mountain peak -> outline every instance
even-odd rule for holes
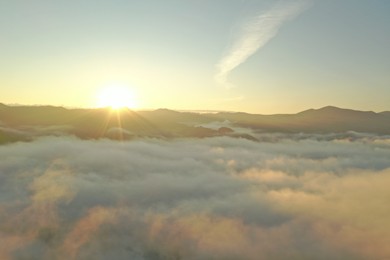
[[[316,114],[320,115],[324,115],[328,114],[330,115],[343,114],[347,115],[358,114],[376,114],[375,112],[371,111],[363,111],[350,109],[335,107],[337,106],[327,106],[317,109],[310,109],[303,111],[297,114],[304,115],[302,114],[309,115]]]
[[[348,110],[350,109],[345,109],[334,106],[328,105],[330,106],[327,106],[317,109],[319,111],[335,111],[344,110]]]

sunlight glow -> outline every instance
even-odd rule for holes
[[[137,103],[133,94],[128,87],[122,86],[108,86],[99,91],[97,98],[97,107],[110,107],[111,109],[118,110],[124,108],[135,108],[137,107]]]

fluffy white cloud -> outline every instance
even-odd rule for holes
[[[0,146],[0,259],[6,259],[161,259],[361,259],[389,259],[390,226],[387,221],[390,211],[388,207],[390,172],[390,138],[364,135],[329,137],[306,135],[264,135],[262,143],[228,137],[191,140],[143,140],[120,142],[106,140],[86,141],[65,137],[44,138],[28,143],[18,143]]]

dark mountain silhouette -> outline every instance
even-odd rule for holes
[[[100,138],[125,139],[144,137],[159,138],[184,138],[189,137],[198,138],[218,136],[229,136],[256,140],[256,138],[247,133],[238,133],[234,129],[238,127],[251,129],[255,132],[310,133],[340,133],[350,131],[370,133],[382,135],[390,133],[390,112],[386,111],[379,113],[368,111],[359,111],[328,106],[318,109],[311,109],[295,114],[258,115],[239,112],[232,113],[228,112],[210,113],[179,112],[166,109],[160,109],[152,111],[134,111],[127,109],[116,111],[101,108],[97,109],[67,109],[62,107],[46,106],[8,106],[0,103],[0,143],[12,142],[22,140],[29,140],[37,136],[50,135],[74,135],[84,139],[96,139]],[[215,122],[228,122],[228,126],[213,128],[207,125]]]
[[[338,132],[349,131],[366,132],[380,134],[390,134],[390,117],[383,114],[377,113],[370,111],[359,111],[328,106],[320,109],[304,111],[296,115],[296,121],[303,125],[307,130],[325,132]]]
[[[390,116],[390,111],[386,111],[378,113],[386,116]]]
[[[274,115],[253,115],[241,113],[235,113],[231,115],[228,114],[218,115],[233,121],[239,126],[248,127],[261,131],[299,132],[316,133],[335,133],[339,132],[352,131],[379,134],[390,134],[390,112],[377,113],[370,111],[359,111],[328,106],[318,109],[310,109],[296,114]]]

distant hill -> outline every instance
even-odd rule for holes
[[[390,134],[390,112],[385,112],[377,113],[370,111],[358,111],[349,109],[345,109],[329,106],[318,109],[310,109],[296,114],[274,115],[254,115],[242,113],[227,113],[217,114],[217,117],[225,118],[242,127],[247,127],[261,131],[299,132],[314,133],[335,133],[339,132],[352,131],[379,134]]]
[[[339,133],[349,131],[371,133],[381,135],[390,134],[390,111],[378,113],[367,111],[359,111],[328,106],[318,109],[311,109],[295,114],[260,115],[237,112],[202,113],[186,112],[181,112],[165,109],[160,109],[152,111],[134,111],[127,109],[119,111],[113,111],[109,109],[67,109],[62,107],[46,106],[8,106],[0,103],[0,143],[14,142],[20,140],[29,140],[37,136],[52,135],[74,135],[84,139],[96,139],[101,138],[122,139],[143,138],[147,137],[156,138],[198,138],[218,136],[230,136],[256,140],[256,138],[247,133],[240,133],[232,130],[236,128],[247,128],[254,132],[311,133]],[[210,125],[223,125],[215,128]]]

